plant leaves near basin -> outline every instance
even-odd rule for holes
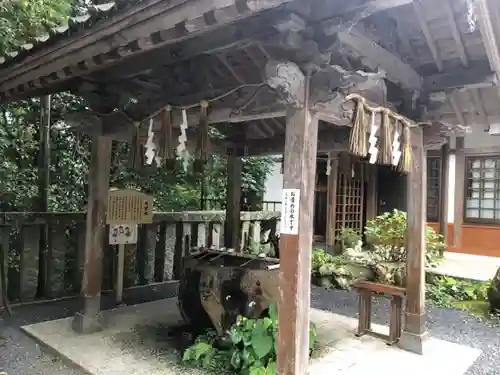
[[[266,333],[258,335],[254,335],[252,338],[252,348],[259,359],[261,359],[268,355],[271,351],[273,347],[273,340],[271,336]]]

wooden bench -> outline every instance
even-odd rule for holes
[[[389,336],[383,336],[389,346],[398,341],[401,335],[402,329],[403,302],[406,296],[406,289],[399,287],[371,282],[363,281],[355,283],[354,287],[357,291],[359,296],[358,327],[356,336],[359,337],[369,333],[378,336],[382,336],[376,333],[371,330],[371,317],[372,297],[375,293],[387,296],[391,299],[391,304],[389,324]]]

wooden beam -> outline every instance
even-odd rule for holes
[[[329,19],[343,15],[352,13],[356,14],[355,19],[359,22],[361,19],[366,18],[376,13],[393,8],[411,4],[413,0],[371,0],[364,3],[347,1],[339,2],[333,2],[330,0],[322,0],[312,8],[310,18],[316,20],[314,21]],[[332,11],[335,12],[333,16],[331,15]]]
[[[350,128],[344,127],[332,127],[330,130],[322,130],[319,134],[317,148],[318,152],[327,152],[335,150],[340,151],[344,151],[348,149],[349,132]],[[275,137],[264,139],[247,140],[245,144],[246,152],[246,156],[250,156],[282,154],[285,149],[286,136],[283,133]],[[239,147],[244,147],[242,143]]]
[[[75,315],[73,322],[73,330],[82,333],[90,333],[100,329],[102,324],[102,318],[100,314],[100,305],[103,271],[104,236],[106,227],[106,213],[109,185],[112,144],[112,139],[99,135],[94,135],[91,152],[91,162],[89,170],[89,191],[88,204],[86,216],[85,255],[82,286],[83,310]]]
[[[240,247],[241,221],[240,223],[241,200],[242,176],[243,161],[234,148],[227,159],[227,173],[226,206],[226,216],[224,232],[224,246],[228,249],[234,249],[237,251],[241,251]]]
[[[457,88],[470,87],[485,87],[492,86],[497,84],[497,75],[491,71],[489,64],[478,62],[468,68],[459,68],[436,74],[424,77],[423,82],[424,89],[429,92],[445,91]]]
[[[422,6],[419,0],[414,0],[413,3],[414,10],[418,21],[425,38],[426,42],[433,57],[433,59],[439,71],[443,71],[443,63],[441,58],[439,55],[438,49],[428,25]]]
[[[318,120],[309,112],[307,100],[308,94],[306,88],[298,91],[303,93],[303,106],[299,108],[290,106],[287,110],[286,138],[284,156],[283,197],[280,239],[280,294],[278,310],[279,320],[277,343],[277,373],[281,375],[299,375],[306,374],[309,362],[309,319],[311,292],[310,279],[313,232],[314,188],[315,184]],[[294,82],[307,86],[304,81]]]
[[[427,335],[425,313],[425,260],[426,238],[426,186],[427,182],[426,173],[426,153],[423,143],[423,130],[417,127],[412,129],[411,137],[413,145],[412,150],[412,168],[407,177],[407,239],[406,250],[407,254],[406,281],[407,296],[405,313],[406,317],[404,330],[400,342],[401,347],[414,353],[423,354],[425,339]]]
[[[477,13],[477,18],[479,25],[481,36],[492,71],[500,74],[500,56],[499,45],[496,36],[493,24],[499,20],[492,20],[491,15],[496,13],[491,12],[489,8],[489,4],[488,0],[478,0],[473,2]]]
[[[409,65],[405,63],[397,56],[393,54],[369,38],[362,34],[359,30],[353,28],[349,30],[340,31],[337,35],[340,43],[346,46],[357,56],[366,57],[363,61],[365,65],[376,71],[382,68],[389,80],[402,86],[403,88],[420,91],[422,88],[422,80],[419,74]]]
[[[102,134],[111,137],[116,140],[126,141],[131,139],[133,135],[132,128],[133,123],[126,117],[116,112],[101,116],[91,111],[83,111],[75,113],[69,114],[65,120],[70,127],[74,130],[90,134],[97,130],[102,132]],[[224,108],[214,109],[209,112],[208,121],[209,124],[231,123],[237,123],[284,117],[285,113],[285,109],[279,109],[279,104],[277,109],[270,109],[262,108],[261,111],[250,114],[240,114],[234,113],[234,108]],[[200,119],[200,114],[198,110],[193,112],[188,112],[188,120],[189,128],[196,127]],[[182,114],[175,110],[172,117],[172,123],[174,128],[179,128],[182,121]],[[161,129],[161,123],[160,119],[156,119],[154,123],[154,131]]]
[[[468,57],[466,52],[456,20],[455,16],[450,0],[443,0],[442,3],[446,13],[451,32],[457,48],[457,52],[461,61],[463,67],[468,67],[469,63]]]

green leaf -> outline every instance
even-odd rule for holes
[[[254,335],[252,338],[252,348],[257,356],[258,360],[263,358],[270,353],[273,347],[273,339],[270,335],[266,335],[264,334],[262,335]]]
[[[255,357],[253,352],[251,348],[244,348],[242,352],[241,358],[243,362],[244,367],[250,367],[255,361]]]
[[[252,367],[249,372],[249,375],[266,375],[266,368],[262,367]]]
[[[230,332],[229,332],[231,340],[234,343],[232,344],[237,344],[241,342],[243,340],[243,336],[241,331],[236,327],[232,327],[234,328],[231,328]]]
[[[267,329],[272,326],[272,320],[269,318],[265,317],[263,318],[258,320],[255,324],[253,330],[253,335],[261,335],[266,334]]]
[[[270,361],[267,366],[266,371],[266,375],[276,375],[277,373],[276,362],[272,361]]]
[[[195,360],[199,360],[201,356],[203,356],[207,354],[208,352],[212,351],[213,347],[211,345],[204,342],[200,342],[196,344],[195,344],[194,348],[195,356]]]
[[[237,370],[240,369],[242,360],[242,358],[239,351],[235,350],[232,355],[231,358],[230,362],[232,367]]]

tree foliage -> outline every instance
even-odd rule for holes
[[[40,115],[40,98],[32,99],[0,106],[0,210],[27,211],[35,210],[38,193],[38,170]],[[87,198],[88,173],[90,150],[90,140],[85,136],[65,129],[64,118],[66,113],[81,109],[84,105],[83,100],[68,93],[60,93],[52,96],[52,122],[50,158],[51,162],[50,177],[50,195],[49,210],[66,211],[84,210]],[[185,171],[179,166],[172,172],[165,167],[147,166],[137,171],[130,169],[127,162],[128,145],[118,143],[114,145],[110,185],[118,187],[135,187],[155,196],[156,210],[171,210],[198,209],[200,205],[202,177],[194,174],[192,170]],[[0,53],[14,50],[21,44],[28,42],[51,27],[64,23],[69,15],[81,13],[89,0],[2,0],[0,4]],[[249,195],[259,196],[263,194],[266,176],[270,172],[272,163],[268,158],[247,158],[244,163],[243,190]],[[213,155],[205,171],[206,199],[225,200],[227,171],[225,157]]]

